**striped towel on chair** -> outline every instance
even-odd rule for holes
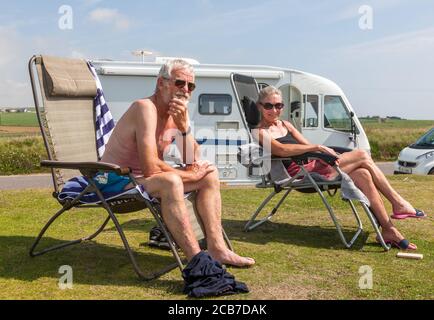
[[[71,179],[65,184],[58,196],[58,199],[62,202],[66,200],[72,200],[76,198],[89,184],[87,180],[83,176],[79,176]],[[120,196],[131,194],[135,194],[139,193],[144,198],[155,203],[156,199],[155,198],[151,198],[145,191],[142,185],[139,185],[134,188],[129,189],[124,191],[120,193],[106,192],[102,192],[104,199],[108,201],[116,198]],[[97,204],[101,202],[95,192],[84,194],[79,201],[80,203],[89,204]]]
[[[98,77],[95,69],[92,64],[88,62],[89,69],[90,69],[95,79],[97,88],[97,94],[94,100],[95,117],[96,139],[97,151],[99,160],[101,159],[105,150],[105,146],[108,141],[115,126],[114,120],[105,100],[101,83]]]
[[[98,160],[101,159],[105,150],[105,146],[109,139],[115,125],[112,115],[105,100],[101,83],[94,67],[89,61],[88,66],[95,79],[97,88],[97,96],[94,98],[96,138],[97,152]],[[63,201],[67,199],[72,200],[78,196],[89,184],[87,180],[82,176],[78,176],[73,178],[66,182],[58,196],[59,201]],[[152,201],[157,200],[152,198],[144,191],[144,187],[140,185],[136,187],[116,194],[112,192],[102,194],[107,201],[113,199],[122,195],[139,193],[146,199]],[[84,203],[91,204],[100,203],[100,201],[95,193],[88,193],[81,198],[80,203]]]

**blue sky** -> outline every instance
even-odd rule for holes
[[[271,1],[242,0],[232,1],[197,0],[183,1],[148,1],[65,0],[61,1],[14,1],[0,2],[0,106],[28,106],[33,104],[27,72],[27,61],[34,54],[44,54],[90,58],[107,58],[121,60],[139,60],[130,53],[136,49],[144,49],[166,56],[191,57],[203,63],[259,64],[293,68],[325,76],[339,84],[346,93],[358,115],[394,115],[412,119],[434,119],[434,1],[385,0],[369,1],[300,1],[279,0]],[[58,10],[63,4],[72,7],[73,30],[61,30],[57,23],[62,16]],[[358,26],[362,15],[358,9],[364,5],[372,7],[373,19],[372,29],[363,30]]]

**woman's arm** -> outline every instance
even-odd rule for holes
[[[297,142],[301,144],[308,145],[309,143],[309,141],[288,121],[282,120],[286,127]]]
[[[264,129],[256,129],[252,131],[252,134],[257,141],[262,145],[264,149],[268,151],[272,154],[279,157],[289,157],[303,154],[307,152],[311,152],[320,151],[319,145],[314,145],[306,143],[304,144],[283,144],[279,142],[275,139]]]

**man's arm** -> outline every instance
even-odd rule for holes
[[[135,134],[138,151],[139,160],[141,165],[141,169],[145,177],[149,177],[164,172],[175,172],[181,177],[184,182],[192,182],[200,180],[204,175],[202,169],[189,171],[180,170],[173,168],[158,157],[158,149],[156,143],[155,137],[157,121],[157,112],[155,106],[149,101],[136,101],[134,104],[134,119]]]
[[[189,165],[200,160],[200,147],[194,138],[193,132],[187,132],[192,130],[190,126],[183,135],[182,132],[178,132],[176,138],[176,144],[178,149],[181,154],[183,161],[183,163]]]

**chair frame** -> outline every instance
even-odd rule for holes
[[[119,175],[129,176],[135,188],[139,185],[133,176],[130,168],[122,168],[114,164],[99,162],[68,162],[56,161],[50,146],[49,132],[44,121],[43,116],[42,106],[39,99],[36,79],[35,68],[37,61],[41,56],[34,56],[29,59],[28,67],[37,116],[44,143],[48,156],[48,160],[41,161],[41,166],[47,167],[51,168],[54,189],[53,196],[63,206],[48,221],[40,231],[29,251],[30,257],[36,257],[52,251],[57,250],[86,241],[92,240],[102,232],[111,219],[122,241],[124,247],[136,273],[141,280],[153,280],[170,271],[178,267],[182,273],[183,266],[187,261],[181,258],[178,252],[179,248],[164,223],[159,205],[152,202],[142,197],[139,193],[135,194],[125,195],[109,200],[105,200],[102,193],[96,185],[92,178],[98,172],[114,172]],[[123,230],[115,214],[123,214],[148,208],[168,241],[170,249],[176,261],[155,272],[146,273],[140,268]],[[56,219],[72,208],[101,208],[105,209],[108,215],[98,229],[91,235],[36,251],[36,248],[45,233]],[[59,182],[56,177],[56,169],[72,169],[79,170],[88,183],[88,186],[77,196],[72,200],[60,201],[57,197],[60,191]],[[80,203],[80,200],[85,194],[95,192],[101,204],[86,204]],[[232,245],[224,230],[222,230],[224,239],[229,249],[233,251]],[[40,86],[39,90],[44,90]]]
[[[350,199],[346,200],[349,204],[353,214],[357,223],[357,229],[349,242],[343,233],[341,225],[332,207],[323,193],[325,190],[331,196],[335,195],[337,190],[340,186],[339,180],[342,176],[342,170],[335,164],[336,157],[318,153],[306,153],[299,156],[288,158],[278,158],[272,157],[271,161],[295,161],[300,167],[300,171],[288,180],[281,184],[270,182],[273,189],[269,195],[265,198],[244,226],[244,231],[248,232],[268,221],[276,214],[281,205],[292,190],[297,190],[303,192],[316,192],[320,197],[328,212],[335,226],[339,236],[342,242],[346,248],[351,248],[363,230],[363,225],[354,203]],[[337,180],[328,182],[327,181],[321,182],[315,181],[311,174],[302,165],[312,158],[324,160],[335,169],[338,174]],[[385,251],[390,250],[391,246],[385,243],[384,239],[379,229],[379,223],[367,205],[360,201],[361,206],[367,215],[377,235],[379,241]],[[285,191],[283,195],[271,211],[263,218],[257,221],[256,218],[266,205],[281,191]],[[302,176],[307,177],[308,182],[297,183],[296,180]],[[263,157],[255,159],[255,162],[270,160],[270,158]],[[263,171],[263,167],[259,165],[259,169],[263,172],[262,177],[266,177]],[[330,191],[335,190],[333,194]]]
[[[343,234],[342,228],[331,206],[322,192],[326,191],[331,195],[330,190],[335,190],[335,194],[341,183],[333,182],[317,182],[312,178],[311,174],[304,169],[302,165],[307,162],[309,158],[321,159],[332,165],[340,177],[342,173],[339,167],[335,164],[336,158],[325,154],[317,153],[306,153],[298,156],[289,158],[265,157],[259,157],[255,159],[254,163],[250,163],[247,167],[255,167],[261,169],[261,182],[256,185],[257,188],[266,188],[273,187],[273,191],[264,199],[248,221],[244,227],[244,231],[248,232],[268,221],[274,216],[283,202],[292,190],[297,190],[306,192],[310,189],[317,192],[328,211],[342,242],[347,248],[351,248],[363,230],[362,222],[358,213],[352,201],[348,200],[349,204],[357,222],[357,229],[351,240],[348,241]],[[257,97],[259,92],[259,88],[258,84],[254,78],[246,75],[231,73],[230,78],[232,87],[243,122],[246,128],[250,128],[244,109],[242,101],[245,97],[252,98],[252,95]],[[302,167],[297,175],[289,179],[285,183],[280,185],[268,178],[259,162],[270,161],[283,161],[285,160],[294,161]],[[390,250],[391,246],[386,244],[379,229],[379,224],[369,207],[365,204],[361,203],[363,208],[372,224],[377,235],[380,243],[386,251]],[[257,221],[256,218],[268,203],[279,193],[284,190],[285,191],[275,207],[263,218]],[[299,176],[308,177],[309,182],[304,184],[292,185]],[[349,151],[347,148],[337,147],[330,147],[340,153]],[[238,82],[251,87],[241,88],[242,94],[237,85]],[[249,143],[254,140],[249,129]],[[241,157],[237,158],[240,162]]]

